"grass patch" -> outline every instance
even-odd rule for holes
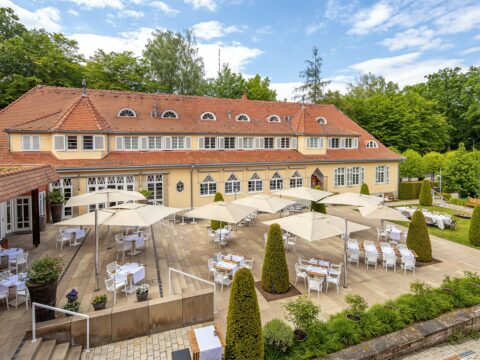
[[[459,212],[458,210],[450,209],[437,206],[425,206],[413,205],[420,209],[426,209],[433,212],[437,212],[452,215],[452,217],[457,223],[455,230],[452,230],[447,228],[443,230],[433,226],[428,226],[429,234],[439,237],[464,245],[477,249],[479,248],[474,246],[468,241],[468,235],[470,223],[470,219],[461,218],[453,215]],[[392,221],[394,223],[404,226],[408,228],[409,224],[408,222]]]

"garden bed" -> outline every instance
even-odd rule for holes
[[[282,299],[295,296],[301,295],[301,293],[294,285],[290,283],[290,287],[289,287],[288,291],[282,294],[272,294],[267,292],[263,289],[261,285],[261,281],[257,281],[255,284],[256,288],[267,301],[268,302]]]

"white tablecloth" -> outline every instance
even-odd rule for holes
[[[382,252],[384,255],[388,255],[395,254],[392,248],[387,246],[383,247],[382,248]]]
[[[239,262],[240,265],[244,265],[245,261],[245,258],[243,256],[235,255],[228,255],[225,257],[227,260],[231,260],[234,261]]]
[[[71,238],[71,234],[74,233],[76,234],[76,240],[78,240],[83,238],[86,236],[86,232],[85,229],[77,228],[68,228],[63,231],[63,237],[66,241],[67,240]]]
[[[128,241],[130,242],[134,241],[136,242],[135,244],[136,248],[140,248],[144,247],[145,241],[145,240],[144,236],[136,234],[131,235],[125,236],[123,237],[124,241]]]
[[[400,249],[400,254],[401,252],[402,257],[414,257],[414,256],[410,250],[408,249]]]
[[[217,229],[215,232],[223,238],[224,237],[230,233],[230,230],[222,228],[223,229]]]
[[[145,267],[137,263],[126,263],[118,268],[115,274],[115,279],[118,281],[122,281],[127,279],[128,272],[133,274],[133,278],[132,280],[134,284],[138,283],[139,282],[145,278]]]
[[[376,249],[375,245],[365,245],[365,252],[372,252],[377,253],[377,249]]]
[[[401,239],[401,235],[402,233],[400,229],[393,227],[389,228],[387,228],[387,233],[389,238],[393,240],[399,241]]]
[[[445,230],[445,225],[450,225],[451,223],[451,218],[443,215],[439,215],[427,212],[424,212],[424,216],[427,216],[431,218],[437,227],[443,230],[444,228]]]
[[[18,275],[15,275],[11,276],[9,279],[1,281],[0,284],[6,287],[15,286],[17,286],[17,290],[21,290],[25,289],[26,285],[25,286],[26,278],[26,273],[20,273],[19,275],[22,275],[24,280],[19,282]]]
[[[237,269],[236,268],[239,266],[236,264],[224,261],[221,261],[217,263],[217,266],[223,268],[231,270]]]
[[[319,273],[322,274],[328,274],[328,270],[322,267],[313,266],[309,265],[311,266],[307,266],[306,270],[309,272]]]
[[[17,248],[10,248],[8,249],[0,250],[0,256],[7,256],[9,257],[9,261],[12,260],[16,260],[17,255],[19,255],[23,253],[23,249]]]
[[[348,249],[355,250],[359,250],[359,247],[358,243],[353,243],[349,242],[348,245]]]
[[[219,337],[214,335],[214,326],[209,326],[201,328],[195,329],[194,332],[196,337],[200,352],[200,360],[222,360],[222,354],[223,350]]]

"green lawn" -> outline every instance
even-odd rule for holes
[[[453,216],[457,223],[455,230],[446,229],[442,230],[436,227],[428,226],[428,230],[430,234],[436,236],[458,243],[474,248],[479,249],[479,248],[474,246],[469,243],[468,236],[470,221],[470,219],[466,219]],[[436,206],[424,206],[414,205],[420,209],[424,208],[433,211],[452,215],[460,211]],[[408,227],[409,223],[405,222],[394,222],[395,223]]]

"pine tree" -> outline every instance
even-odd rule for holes
[[[215,231],[221,228],[223,228],[224,225],[225,224],[217,220],[211,220],[211,229]],[[217,192],[214,197],[214,202],[223,201],[224,201],[223,196],[221,193]]]
[[[423,262],[427,262],[432,261],[432,248],[426,222],[423,214],[421,210],[417,210],[412,216],[408,231],[407,242],[407,247],[415,251],[418,256],[417,260]]]
[[[319,56],[317,47],[313,47],[312,52],[312,60],[305,60],[306,69],[300,72],[300,76],[304,81],[303,85],[295,89],[300,95],[296,97],[302,98],[308,102],[313,103],[319,103],[324,96],[324,87],[330,83],[330,81],[323,81],[321,76],[322,58]]]
[[[272,224],[269,231],[263,267],[262,268],[262,277],[261,284],[263,289],[268,292],[274,294],[282,294],[289,290],[289,277],[288,266],[285,255],[284,242],[280,225],[276,224]]]
[[[480,246],[480,206],[476,205],[473,211],[469,229],[469,240],[472,245],[476,246]]]

